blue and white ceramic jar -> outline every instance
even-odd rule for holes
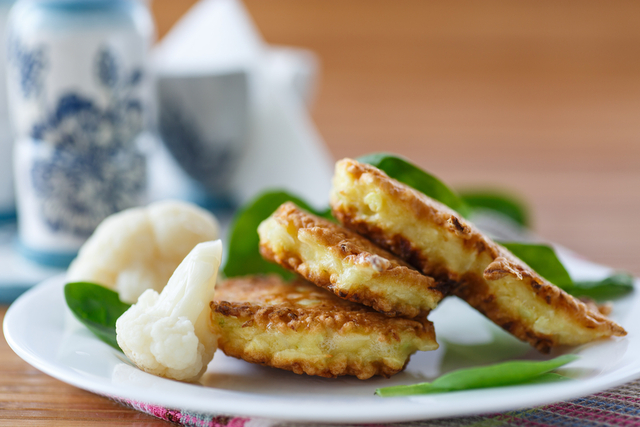
[[[21,247],[29,258],[51,265],[65,265],[71,260],[81,245],[105,217],[120,210],[143,203],[146,193],[146,159],[136,144],[148,121],[152,85],[147,67],[147,58],[153,35],[152,20],[145,5],[137,0],[19,0],[10,14],[8,26],[8,96],[15,141],[14,165],[18,208],[18,228]]]

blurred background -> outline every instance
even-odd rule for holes
[[[564,245],[593,260],[640,274],[640,228],[635,220],[640,203],[640,27],[638,2],[464,1],[276,0],[247,0],[245,4],[267,42],[305,47],[317,52],[321,61],[321,84],[311,113],[333,157],[340,158],[375,151],[394,151],[406,156],[449,183],[462,187],[484,185],[507,188],[522,196],[531,206],[536,231],[545,238]],[[193,1],[155,0],[152,5],[160,38]]]
[[[155,0],[147,2],[157,29],[138,28],[140,43],[157,39],[148,60],[142,61],[156,79],[157,105],[144,109],[144,116],[158,115],[157,123],[144,127],[164,141],[169,153],[158,155],[159,144],[143,143],[150,180],[134,184],[154,199],[179,196],[214,209],[232,208],[247,201],[263,187],[285,186],[319,206],[326,203],[332,160],[384,150],[403,155],[456,188],[504,188],[529,204],[535,232],[592,260],[639,274],[640,230],[635,221],[640,202],[640,27],[636,24],[640,5],[633,1],[575,3],[548,1],[480,1],[248,0],[243,3],[230,0]],[[64,235],[33,215],[50,201],[23,195],[35,190],[27,185],[18,194],[19,240],[31,247],[27,257],[63,268],[89,233]],[[77,222],[88,221],[91,230],[105,215],[137,203],[138,192],[119,205],[83,218],[79,210]],[[87,211],[96,204],[88,200],[116,183],[100,183],[97,176],[96,188],[78,187],[75,194],[94,194],[83,202]],[[71,53],[80,45],[84,29],[62,29]],[[22,144],[21,156],[35,162],[38,137],[32,135],[30,144]],[[53,90],[50,99],[26,107],[10,103],[10,110],[29,113],[57,98]],[[15,13],[11,24],[29,38],[29,25]],[[21,159],[18,184],[28,181],[29,166]],[[21,54],[18,69],[29,70],[29,55]],[[7,232],[1,251],[13,256]],[[73,205],[60,198],[50,211]],[[89,84],[84,93],[105,93],[105,87],[94,89]],[[140,155],[126,150],[122,154],[132,162]],[[46,0],[42,4],[64,5],[66,1]],[[49,29],[40,28],[38,35],[46,40]],[[62,178],[69,184],[73,171],[69,169]],[[34,283],[52,271],[28,279]],[[88,164],[81,153],[69,154]],[[145,78],[145,85],[153,86],[154,78]],[[83,122],[72,115],[70,124]],[[93,53],[84,55],[91,65]]]
[[[326,147],[326,152],[303,150],[295,155],[281,145],[270,154],[286,168],[298,167],[311,172],[318,159],[352,157],[379,150],[399,153],[458,189],[487,187],[506,190],[528,202],[535,232],[544,239],[562,245],[593,261],[640,276],[640,227],[637,221],[640,203],[640,3],[631,1],[602,2],[589,0],[578,2],[542,0],[507,1],[331,0],[245,0],[244,5],[266,43],[310,49],[311,70],[318,59],[318,85],[291,108],[290,99],[267,103],[261,126],[273,134],[262,142],[264,148],[277,147],[283,135],[290,149],[299,141]],[[114,424],[165,425],[163,422],[48,377],[23,362],[0,339],[1,387],[8,391],[0,401],[3,417],[54,425]],[[61,270],[39,268],[14,255],[15,225],[6,234],[0,230],[0,284],[18,278],[29,286]],[[196,0],[149,0],[160,47]],[[200,20],[218,36],[211,40],[193,40],[204,57],[211,54],[209,44],[220,53],[227,44],[225,37],[238,27],[234,23],[216,33],[223,20],[208,25],[206,16]],[[166,178],[171,165],[160,163],[158,176]],[[172,49],[172,55],[187,49],[184,44]],[[24,285],[9,295],[13,298],[25,290]],[[171,188],[171,179],[155,187]],[[314,195],[321,199],[327,197],[324,190]],[[35,272],[26,278],[18,277],[26,271]],[[0,318],[6,311],[6,304],[0,306]],[[235,51],[235,37],[228,50]],[[15,278],[5,274],[14,268]]]

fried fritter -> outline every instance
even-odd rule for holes
[[[212,331],[219,335],[218,346],[225,354],[250,362],[292,371],[296,373],[329,377],[352,375],[364,380],[378,374],[388,377],[402,370],[407,363],[411,354],[418,350],[435,350],[438,346],[435,340],[433,326],[425,317],[414,319],[390,318],[369,308],[340,299],[328,291],[302,280],[286,283],[276,276],[261,277],[256,276],[226,280],[217,287],[215,297],[211,304]]]
[[[601,338],[626,335],[626,331],[620,326],[548,282],[506,249],[490,240],[448,207],[389,177],[377,168],[345,158],[336,164],[331,200],[333,215],[347,227],[359,233],[408,262],[424,273],[441,281],[449,281],[452,293],[466,301],[504,329],[543,352],[557,345],[577,345]]]
[[[389,316],[413,317],[426,314],[443,298],[443,294],[433,279],[422,274],[392,254],[378,247],[365,238],[339,225],[301,210],[294,203],[286,202],[259,226],[260,248],[262,256],[300,274],[308,280],[335,293],[339,297],[369,306]]]

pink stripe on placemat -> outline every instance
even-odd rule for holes
[[[640,405],[640,398],[632,396],[628,396],[620,394],[617,394],[609,392],[602,392],[604,393],[599,393],[595,395],[601,397],[609,399],[613,399],[621,401],[629,402],[638,405]]]
[[[131,408],[148,414],[160,419],[190,427],[244,427],[249,418],[193,413],[188,411],[175,410],[131,400],[108,396],[112,400],[118,403]]]

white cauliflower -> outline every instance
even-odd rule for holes
[[[68,282],[83,281],[94,282],[116,290],[123,302],[134,303],[146,289],[153,289],[160,292],[167,282],[178,265],[198,243],[213,240],[219,238],[219,224],[212,214],[192,204],[176,201],[161,201],[144,208],[132,208],[113,215],[104,220],[80,250],[78,256],[70,266],[67,277]]]
[[[186,381],[195,381],[203,374],[217,347],[217,337],[210,329],[210,313],[209,304],[213,297],[222,254],[222,243],[218,240],[198,244],[187,256],[174,273],[160,295],[155,290],[149,289],[140,296],[137,303],[127,310],[116,322],[117,342],[129,359],[146,372],[168,378]]]

